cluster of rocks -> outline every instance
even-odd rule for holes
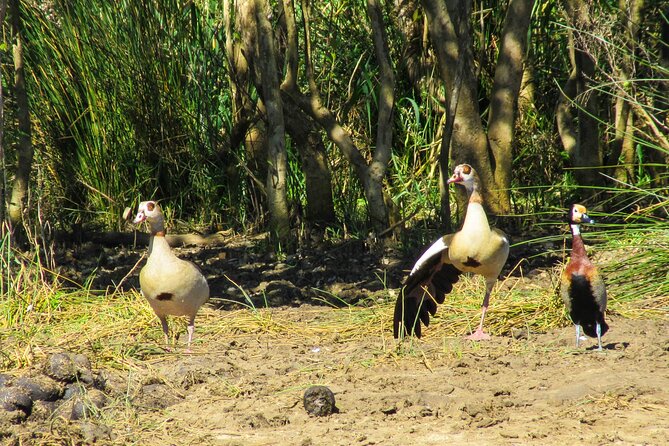
[[[106,381],[101,375],[93,372],[90,361],[85,355],[68,353],[56,353],[49,357],[42,370],[17,377],[0,373],[0,428],[10,425],[20,425],[31,421],[40,422],[58,417],[73,421],[94,419],[109,400],[105,393]]]

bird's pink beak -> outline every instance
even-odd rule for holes
[[[459,175],[455,173],[447,180],[447,184],[463,182],[463,178]]]
[[[146,220],[146,216],[144,212],[142,211],[138,212],[138,213],[133,221],[133,224],[138,224],[145,221]]]

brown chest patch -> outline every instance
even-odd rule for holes
[[[159,301],[166,301],[171,300],[175,297],[174,296],[172,293],[168,293],[164,292],[165,293],[161,293],[156,296],[155,299]]]

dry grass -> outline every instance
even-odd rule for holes
[[[122,370],[142,368],[145,361],[165,354],[160,326],[150,307],[138,293],[101,293],[82,288],[66,288],[69,284],[48,269],[48,264],[38,258],[19,257],[7,244],[3,244],[0,309],[0,370],[17,370],[40,362],[52,352],[70,350],[88,354],[96,365]],[[255,334],[274,341],[290,337],[291,342],[315,346],[322,340],[351,343],[370,338],[380,339],[383,352],[391,354],[420,353],[420,341],[408,340],[398,347],[391,334],[393,309],[398,290],[387,290],[380,295],[375,295],[371,306],[346,306],[339,308],[324,306],[305,306],[296,311],[284,311],[279,308],[249,308],[233,311],[219,311],[205,307],[196,320],[195,351],[211,344],[210,339],[233,339],[238,334]],[[604,274],[609,293],[609,312],[628,318],[669,318],[669,298],[665,249],[669,244],[669,235],[663,230],[649,240],[629,235],[623,240],[614,237],[609,243],[597,246],[595,260]],[[539,277],[526,278],[512,275],[499,282],[493,293],[486,323],[486,329],[494,335],[507,335],[516,330],[543,332],[570,324],[558,294],[561,265],[541,272]],[[477,276],[464,276],[446,298],[424,335],[427,340],[444,339],[443,345],[448,348],[447,340],[471,332],[478,324],[484,288],[483,280]],[[186,321],[171,319],[172,332],[182,335],[179,344],[183,344]],[[238,286],[241,301],[248,290]]]
[[[11,315],[16,324],[8,324],[6,318],[0,322],[3,329],[0,340],[3,345],[0,368],[7,370],[24,368],[42,360],[52,352],[70,350],[89,354],[96,365],[122,369],[141,367],[142,362],[157,355],[164,355],[160,325],[149,306],[138,293],[98,294],[86,291],[58,291],[41,289],[49,295],[48,304],[18,305],[8,300],[0,301],[0,314]],[[234,339],[236,334],[258,334],[269,340],[290,337],[292,342],[316,346],[321,339],[342,343],[354,343],[364,338],[374,337],[382,340],[385,351],[392,352],[398,348],[391,334],[394,300],[390,295],[385,302],[369,307],[350,306],[338,309],[322,306],[303,307],[298,311],[284,311],[279,308],[253,308],[224,312],[205,307],[197,317],[194,351],[210,343],[208,339]],[[560,300],[552,284],[560,271],[550,271],[550,282],[536,283],[529,279],[510,277],[499,283],[494,292],[486,323],[487,330],[496,335],[509,334],[515,329],[524,329],[530,332],[543,332],[569,324]],[[484,284],[480,277],[463,277],[441,307],[424,335],[426,339],[458,337],[471,331],[478,323]],[[628,318],[668,318],[669,296],[659,298],[630,300],[612,298],[609,310]],[[171,319],[171,331],[181,334],[181,344],[185,333],[185,320]],[[30,302],[40,300],[32,295]]]

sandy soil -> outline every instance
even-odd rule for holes
[[[373,445],[440,444],[517,445],[578,444],[663,445],[669,440],[669,352],[669,323],[613,319],[603,352],[596,351],[588,340],[576,351],[571,327],[519,340],[499,336],[486,343],[473,343],[459,338],[419,341],[412,352],[396,355],[388,339],[369,339],[361,342],[341,343],[324,340],[317,345],[306,345],[286,339],[255,337],[237,337],[210,343],[203,354],[169,356],[150,362],[161,383],[134,387],[139,389],[133,400],[143,424],[151,427],[144,432],[131,432],[127,438],[146,444],[295,445]],[[300,400],[306,387],[312,384],[326,385],[334,392],[339,412],[324,418],[309,417]],[[304,309],[284,309],[282,317],[300,319]],[[242,393],[231,396],[239,388]]]
[[[26,423],[21,444],[32,444],[27,430],[60,428],[62,444],[130,444],[153,445],[429,445],[433,444],[522,445],[661,445],[669,443],[669,322],[609,317],[610,331],[604,336],[605,351],[597,352],[590,338],[575,350],[572,327],[517,337],[497,336],[486,342],[470,342],[461,337],[430,336],[398,348],[389,328],[385,333],[363,339],[343,340],[335,333],[310,339],[303,336],[268,334],[221,336],[201,329],[193,354],[177,352],[155,355],[124,370],[105,370],[112,407],[102,412],[131,414],[125,426],[120,418],[109,424],[112,428],[73,434],[81,425],[48,421],[39,427]],[[347,302],[365,304],[380,290],[397,288],[413,256],[350,244],[318,255],[302,255],[280,261],[257,254],[246,245],[232,243],[223,249],[182,249],[179,254],[201,263],[212,284],[213,305],[203,310],[197,321],[201,328],[212,318],[227,317],[231,298],[240,294],[228,277],[248,290],[255,303],[266,305],[275,319],[309,324],[329,313],[344,310],[316,304],[328,296],[319,290],[328,290]],[[107,249],[73,252],[58,261],[67,268],[68,258],[98,258],[98,285],[117,285],[139,258],[142,249]],[[327,385],[335,394],[338,412],[324,418],[308,416],[301,399],[309,385]],[[136,272],[122,286],[136,286]],[[10,433],[5,436],[15,444],[18,437]],[[94,423],[105,424],[105,416]]]

